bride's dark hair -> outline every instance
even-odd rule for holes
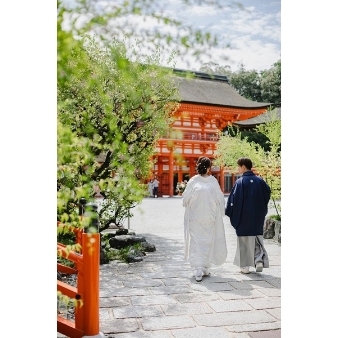
[[[211,162],[209,158],[203,156],[198,158],[196,165],[196,169],[198,173],[198,174],[202,175],[207,173],[207,169],[211,167]]]

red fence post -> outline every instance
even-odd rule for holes
[[[100,288],[99,283],[100,255],[100,245],[99,222],[97,211],[98,207],[96,203],[87,203],[85,207],[84,219],[87,219],[82,239],[83,268],[84,284],[84,331],[85,336],[83,338],[105,337],[99,330],[99,292]]]
[[[84,286],[84,332],[85,336],[99,336],[99,289],[100,291],[99,282],[100,251],[100,233],[83,233],[82,251],[84,264],[83,266]]]

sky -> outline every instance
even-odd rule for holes
[[[179,56],[174,59],[176,68],[198,70],[205,63],[211,62],[220,66],[230,66],[232,71],[236,71],[241,63],[245,69],[260,71],[271,68],[281,57],[281,0],[240,0],[241,8],[232,0],[216,0],[221,4],[221,8],[210,4],[210,1],[192,0],[187,4],[182,0],[153,0],[149,12],[155,13],[171,19],[179,20],[183,24],[178,27],[160,24],[153,16],[141,16],[129,14],[121,17],[113,18],[108,26],[110,31],[107,35],[107,39],[118,36],[122,40],[122,35],[132,31],[133,38],[124,39],[129,51],[141,34],[147,30],[150,37],[154,36],[154,31],[157,30],[181,37],[188,25],[205,33],[208,32],[217,37],[219,46],[212,48],[198,60],[193,55],[193,48],[185,52],[183,57]],[[96,0],[94,7],[103,11],[108,12],[124,0]],[[161,50],[161,63],[165,66],[170,66],[167,62],[169,52],[175,50],[175,46]],[[150,44],[142,43],[139,52],[150,54]],[[71,5],[75,0],[61,0],[66,4]],[[145,8],[143,13],[148,13]],[[81,17],[86,21],[86,16]],[[117,27],[122,27],[121,32]],[[130,59],[134,58],[129,54]],[[149,53],[145,50],[149,48]]]
[[[205,58],[204,62],[212,61],[222,66],[229,65],[234,72],[237,69],[239,64],[243,64],[248,71],[253,69],[259,71],[270,68],[273,64],[281,58],[281,0],[244,0],[238,1],[243,5],[243,9],[234,7],[230,8],[225,5],[223,9],[219,9],[206,5],[197,5],[183,6],[181,0],[166,0],[170,15],[193,25],[194,27],[206,30],[212,33],[217,34],[219,42],[219,47],[211,49],[212,58]],[[190,59],[177,60],[177,68],[198,70],[203,63]],[[227,61],[221,58],[225,56],[229,58]],[[230,43],[230,47],[226,46]]]

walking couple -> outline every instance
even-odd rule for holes
[[[224,214],[228,216],[232,225],[236,231],[237,237],[237,245],[235,257],[233,264],[239,267],[242,273],[250,273],[250,266],[254,267],[257,272],[262,272],[263,268],[269,268],[268,256],[263,244],[263,232],[264,220],[267,213],[270,196],[270,188],[262,178],[255,175],[252,171],[252,161],[248,158],[239,158],[237,161],[239,173],[243,175],[237,180],[229,195],[226,207],[223,193],[216,178],[211,175],[211,160],[206,157],[199,157],[196,167],[198,173],[189,180],[183,195],[183,207],[185,207],[184,222],[185,254],[185,259],[189,260],[191,266],[195,271],[195,278],[199,283],[204,276],[210,275],[210,265],[221,265],[226,261],[227,253],[227,248],[223,220]]]

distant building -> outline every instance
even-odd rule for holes
[[[160,182],[159,189],[159,195],[174,195],[177,182],[187,180],[195,174],[195,164],[199,156],[206,156],[213,160],[217,141],[217,131],[221,131],[229,125],[242,123],[257,118],[266,112],[272,103],[250,101],[239,94],[230,86],[226,76],[216,75],[212,76],[202,72],[191,71],[193,78],[186,78],[186,70],[175,69],[174,72],[178,77],[174,80],[178,82],[181,99],[180,106],[175,115],[175,122],[171,125],[170,132],[159,140],[156,149],[156,163],[152,171]],[[235,180],[234,175],[219,167],[212,167],[212,173],[217,179],[223,192],[229,192]]]
[[[243,121],[239,121],[233,122],[233,125],[244,131],[249,131],[254,130],[255,127],[260,124],[265,123],[272,120],[272,119],[276,118],[280,120],[281,118],[281,108],[275,108],[274,110],[270,111],[267,112],[260,115]]]

